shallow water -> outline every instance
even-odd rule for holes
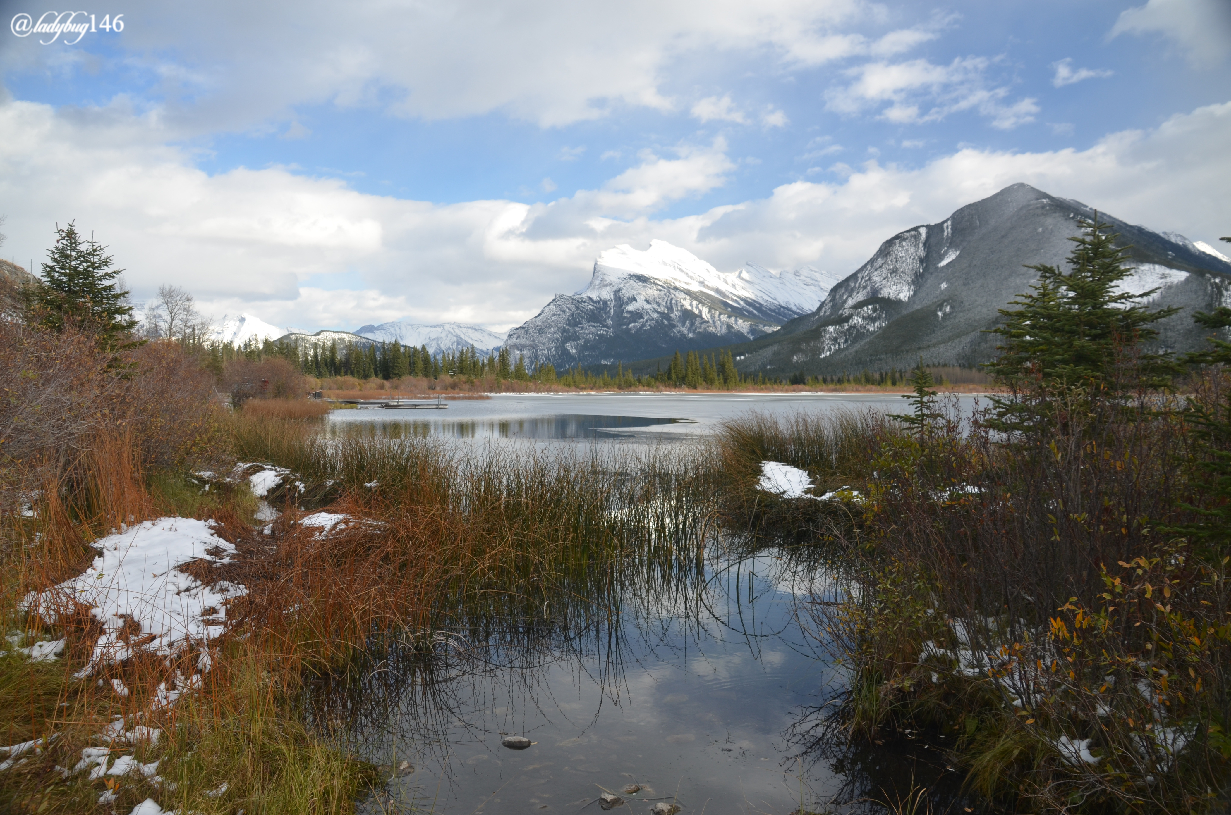
[[[487,593],[478,604],[462,599],[441,615],[432,635],[376,643],[359,679],[317,688],[317,716],[369,760],[388,768],[390,782],[362,808],[365,812],[516,813],[599,811],[598,793],[641,785],[617,811],[645,813],[656,800],[676,801],[685,813],[760,813],[885,811],[872,801],[904,797],[914,784],[945,787],[944,760],[931,752],[907,756],[875,746],[853,750],[816,725],[842,692],[846,679],[814,635],[813,601],[834,599],[838,590],[829,567],[803,548],[771,548],[746,553],[708,533],[695,539],[641,541],[617,562],[595,563],[550,589],[515,587],[502,597]],[[429,417],[379,410],[336,411],[329,418],[330,431],[389,436],[430,436],[493,443],[561,445],[609,439],[613,450],[649,443],[700,439],[722,421],[753,409],[776,414],[868,408],[899,413],[908,407],[897,395],[605,395],[503,396],[481,401],[458,401]],[[503,734],[527,736],[536,744],[521,752],[500,746]],[[415,769],[401,775],[394,770],[405,760]],[[967,412],[975,400],[964,396],[958,405]]]
[[[624,572],[610,594],[569,603],[560,617],[506,619],[445,628],[416,652],[396,648],[370,667],[358,701],[349,711],[352,740],[364,756],[391,769],[408,760],[415,771],[392,777],[384,793],[366,805],[367,812],[420,809],[443,813],[580,811],[606,790],[619,793],[628,783],[643,786],[619,811],[647,812],[655,800],[677,801],[688,813],[788,813],[800,808],[867,809],[866,796],[932,777],[938,768],[887,754],[840,769],[803,749],[801,725],[842,688],[844,677],[807,633],[808,598],[833,598],[836,590],[823,567],[798,562],[779,549],[749,556],[709,557],[694,568],[680,564],[670,576],[648,563]],[[523,751],[501,747],[502,734],[524,735],[536,743]]]

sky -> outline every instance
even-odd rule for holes
[[[652,239],[666,240],[729,272],[749,262],[777,270],[810,266],[840,278],[856,270],[888,237],[915,225],[943,221],[952,211],[1018,181],[1093,206],[1125,220],[1213,244],[1231,228],[1231,0],[1050,0],[917,3],[855,0],[518,0],[402,0],[214,2],[107,0],[72,17],[26,0],[0,0],[0,174],[1,256],[23,266],[44,262],[58,225],[71,221],[108,247],[138,305],[167,283],[185,288],[216,319],[245,312],[282,327],[349,329],[399,318],[419,323],[462,322],[504,331],[532,317],[555,295],[585,288],[598,253],[622,243],[644,250]],[[29,25],[58,19],[91,30],[31,31]]]

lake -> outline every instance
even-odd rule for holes
[[[625,443],[682,442],[712,432],[720,422],[753,410],[773,414],[804,412],[870,409],[887,412],[906,412],[909,404],[898,394],[706,394],[612,393],[608,394],[497,394],[490,399],[446,401],[446,410],[399,410],[365,409],[332,411],[326,423],[332,433],[363,431],[385,435],[416,435],[474,441],[506,439],[546,442],[610,440]],[[975,404],[975,397],[962,395],[957,400],[965,413]]]
[[[916,782],[955,796],[956,779],[937,752],[902,753],[878,747],[851,748],[821,727],[847,680],[826,651],[811,612],[841,592],[822,553],[803,547],[753,545],[728,531],[710,530],[700,541],[674,543],[665,562],[648,543],[616,564],[596,565],[583,580],[544,588],[551,602],[536,600],[510,604],[462,601],[438,619],[431,632],[378,643],[359,681],[327,683],[316,689],[315,713],[366,759],[386,767],[390,779],[383,791],[362,806],[363,812],[540,813],[600,810],[600,792],[621,794],[620,812],[647,812],[658,801],[677,802],[685,813],[884,812],[874,801],[904,797]],[[776,414],[844,410],[906,411],[907,403],[897,395],[685,395],[601,394],[597,395],[501,395],[488,400],[454,400],[442,411],[343,410],[329,414],[329,432],[452,439],[461,444],[604,445],[623,448],[696,441],[727,419],[752,410]],[[501,746],[504,735],[523,736],[535,743],[521,751]],[[974,397],[961,397],[960,408],[969,412]]]

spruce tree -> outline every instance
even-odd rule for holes
[[[1126,249],[1115,246],[1116,234],[1095,215],[1094,221],[1082,221],[1082,235],[1069,239],[1077,245],[1068,257],[1069,272],[1047,265],[1027,266],[1041,274],[1032,291],[1011,302],[1015,309],[999,310],[1006,322],[990,332],[1003,338],[998,357],[983,367],[1012,391],[1012,398],[993,397],[992,427],[1007,432],[1026,431],[1055,416],[1057,399],[1088,405],[1093,398],[1109,403],[1129,389],[1165,387],[1176,370],[1169,356],[1145,350],[1158,335],[1152,324],[1175,313],[1176,309],[1149,310],[1142,305],[1157,289],[1138,294],[1118,290],[1118,284],[1131,273]]]
[[[132,344],[129,338],[137,322],[132,316],[133,308],[128,302],[129,292],[120,288],[117,279],[124,270],[112,268],[113,257],[106,254],[106,248],[92,239],[82,239],[75,227],[75,221],[64,227],[57,227],[55,244],[48,254],[48,263],[42,263],[42,284],[31,289],[29,307],[30,319],[41,326],[58,332],[71,325],[96,334],[101,348],[111,352]]]
[[[919,441],[923,442],[933,425],[942,415],[936,409],[936,399],[938,392],[931,389],[936,385],[933,376],[924,366],[921,356],[917,365],[909,377],[914,393],[902,397],[909,400],[912,407],[912,414],[890,414],[890,416],[908,427],[910,431],[918,435]]]
[[[1231,393],[1224,388],[1220,402],[1213,405],[1203,404],[1191,398],[1184,416],[1191,426],[1205,456],[1196,462],[1194,494],[1201,497],[1201,506],[1185,505],[1198,516],[1198,520],[1174,531],[1188,535],[1206,555],[1218,560],[1231,552]],[[1197,313],[1194,321],[1213,332],[1207,339],[1209,346],[1206,350],[1186,355],[1182,361],[1196,365],[1219,366],[1223,372],[1231,371],[1231,343],[1218,337],[1218,332],[1231,329],[1231,308],[1222,305],[1212,313]],[[1231,237],[1222,237],[1222,241],[1231,242]]]

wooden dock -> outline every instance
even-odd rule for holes
[[[336,404],[353,405],[359,409],[376,409],[397,410],[420,409],[445,409],[449,406],[439,397],[435,400],[419,400],[403,399],[381,400],[361,400],[355,399],[333,400]]]

